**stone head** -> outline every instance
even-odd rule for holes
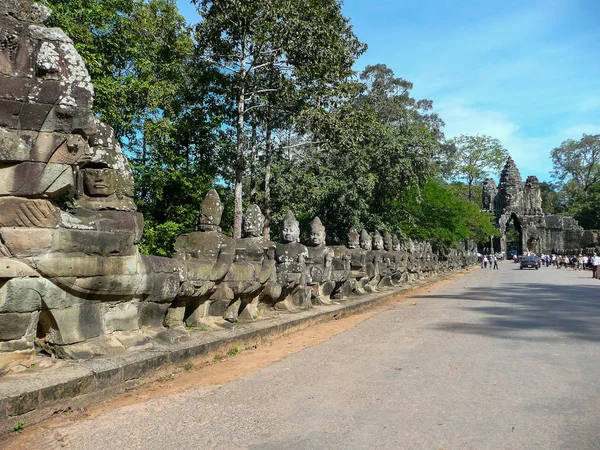
[[[383,236],[383,245],[385,250],[387,251],[391,251],[393,248],[393,246],[392,237],[390,233],[386,231]]]
[[[360,234],[360,247],[364,250],[371,250],[372,248],[372,241],[371,237],[368,232],[364,229],[363,229]]]
[[[281,234],[281,238],[283,243],[289,243],[298,242],[300,233],[299,223],[296,219],[295,216],[291,210],[288,210],[283,222],[283,226]]]
[[[348,248],[353,249],[359,248],[360,244],[360,236],[356,229],[353,227],[349,230],[348,237]]]
[[[377,229],[373,237],[373,241],[372,248],[375,250],[383,250],[384,248],[384,243],[383,238],[379,231]]]
[[[392,247],[393,251],[401,251],[401,244],[397,235],[393,235],[392,240]]]
[[[244,237],[257,237],[261,236],[264,226],[265,218],[257,204],[252,204],[247,208],[243,218],[243,231]]]
[[[199,225],[199,229],[203,231],[220,231],[220,227],[219,227],[223,211],[223,207],[218,194],[213,188],[207,194],[201,205]]]
[[[325,228],[319,218],[315,217],[311,224],[311,229],[310,242],[312,246],[325,246],[326,242],[326,235]]]
[[[82,174],[84,189],[85,194],[91,197],[108,197],[116,192],[117,184],[117,179],[115,170],[107,167],[86,167],[81,170]]]

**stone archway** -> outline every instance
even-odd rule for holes
[[[515,250],[520,256],[527,247],[525,242],[526,238],[523,228],[522,221],[515,212],[513,212],[503,217],[500,226],[501,233],[499,249],[507,259],[511,250]],[[513,225],[518,235],[516,238],[511,238],[510,232],[507,236],[510,229],[510,225]]]

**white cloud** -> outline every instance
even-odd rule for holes
[[[485,134],[500,140],[515,161],[523,177],[530,175],[535,175],[541,180],[548,180],[552,164],[550,158],[550,151],[561,142],[556,136],[534,137],[523,137],[519,125],[510,119],[506,114],[502,112],[470,105],[460,100],[454,100],[438,104],[435,109],[446,122],[445,132],[447,137],[451,138],[463,134]]]
[[[583,134],[600,134],[600,124],[596,123],[597,124],[576,124],[568,127],[562,130],[560,134],[566,139],[572,139],[576,140],[581,138]]]

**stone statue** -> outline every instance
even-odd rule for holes
[[[368,293],[372,293],[377,291],[377,284],[379,281],[379,276],[377,268],[376,253],[373,253],[373,240],[369,233],[364,228],[360,235],[360,246],[365,252],[365,268],[366,276],[362,285],[362,288]]]
[[[364,284],[368,281],[366,269],[366,251],[361,246],[360,236],[356,229],[352,228],[349,232],[348,237],[348,246],[350,253],[350,268],[351,266],[350,282],[352,286],[352,290],[359,295],[367,293],[363,289]],[[370,238],[369,240],[369,246],[370,244]]]
[[[202,203],[198,231],[179,236],[176,241],[174,259],[183,261],[185,269],[185,280],[182,284],[178,296],[178,301],[172,305],[167,316],[166,322],[169,327],[183,327],[184,321],[189,326],[203,325],[208,317],[220,318],[234,298],[232,290],[225,285],[220,290],[218,285],[230,270],[235,254],[236,244],[234,239],[225,235],[221,231],[220,224],[223,208],[221,201],[216,191],[212,189],[208,193]]]
[[[306,260],[309,284],[311,291],[312,300],[314,304],[331,304],[331,296],[337,284],[333,280],[333,265],[332,265],[334,254],[333,250],[326,246],[326,237],[325,228],[319,218],[315,217],[311,224],[310,244],[307,249],[308,251],[308,256]]]
[[[379,271],[381,278],[378,287],[382,288],[391,287],[397,284],[393,279],[396,269],[395,258],[393,254],[393,239],[391,234],[386,231],[383,236],[383,245],[382,262]]]
[[[235,259],[223,282],[233,293],[234,301],[229,305],[224,313],[224,318],[232,323],[238,320],[238,312],[241,319],[255,319],[276,301],[281,294],[281,288],[277,283],[275,265],[275,243],[264,239],[262,235],[265,218],[258,206],[254,204],[248,207],[243,218],[243,238],[236,240]]]
[[[276,247],[275,252],[275,256],[277,275],[277,280],[283,290],[274,308],[292,311],[298,309],[306,309],[311,307],[311,290],[307,286],[307,278],[306,259],[308,256],[308,248],[298,242],[300,233],[299,224],[291,210],[288,211],[284,219],[281,235],[281,241]]]

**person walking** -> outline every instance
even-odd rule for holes
[[[483,255],[483,267],[484,269],[488,267],[487,266],[488,261],[487,256]]]
[[[594,279],[598,279],[598,267],[600,264],[600,259],[595,252],[591,259],[592,265],[592,278]]]
[[[582,259],[583,267],[584,272],[586,270],[587,270],[588,263],[589,259],[587,255],[584,255]]]
[[[498,260],[497,255],[494,255],[493,258],[493,269],[498,270],[499,270],[498,264]]]

